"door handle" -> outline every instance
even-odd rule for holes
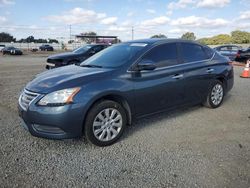
[[[214,72],[214,69],[210,68],[209,69],[208,68],[206,72],[208,73],[210,73]]]
[[[183,74],[177,74],[171,78],[175,79],[178,79],[183,78]]]

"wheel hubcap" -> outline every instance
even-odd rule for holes
[[[213,87],[211,96],[211,100],[214,105],[218,105],[222,102],[223,96],[223,87],[219,84],[217,84]]]
[[[121,130],[122,126],[122,117],[119,111],[113,108],[107,108],[100,112],[95,118],[93,124],[93,131],[96,138],[101,141],[109,141],[117,137],[117,136]]]

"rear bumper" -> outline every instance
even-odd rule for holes
[[[74,104],[57,107],[41,107],[34,105],[36,104],[31,104],[26,112],[19,104],[18,107],[19,115],[23,121],[23,127],[30,132],[33,136],[46,138],[53,139],[63,139],[81,137],[83,130],[83,125],[85,114],[85,109],[83,104]]]

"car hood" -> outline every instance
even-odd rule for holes
[[[48,59],[65,59],[74,57],[78,57],[82,55],[76,53],[70,52],[66,52],[68,53],[64,53],[53,55],[48,57]]]
[[[102,79],[106,76],[110,75],[112,73],[113,69],[103,68],[82,67],[74,65],[70,65],[70,66],[63,67],[50,70],[37,75],[34,80],[33,80],[26,85],[26,89],[30,91],[38,93],[45,94],[58,90],[64,89],[67,88],[80,87],[91,82],[91,81],[95,81],[101,79]]]

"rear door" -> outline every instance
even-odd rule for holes
[[[132,78],[135,85],[135,106],[137,115],[139,116],[152,113],[163,110],[167,108],[171,108],[180,105],[184,101],[183,90],[184,86],[182,82],[183,75],[183,71],[179,65],[179,56],[176,43],[168,43],[157,46],[152,49],[141,58],[141,61],[145,60],[149,60],[155,63],[157,68],[155,70],[147,71],[141,71],[135,74]]]
[[[215,69],[216,69],[211,62],[211,58],[213,57],[214,53],[210,48],[201,46],[201,45],[193,43],[180,43],[179,47],[181,55],[182,61],[182,66],[184,73],[185,76],[183,80],[184,83],[185,103],[198,103],[202,101],[206,96],[208,92],[209,84],[211,80],[214,76]]]

